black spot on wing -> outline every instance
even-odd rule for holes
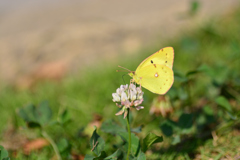
[[[153,60],[151,60],[151,62],[154,66],[156,68],[157,67],[156,64],[153,63]]]

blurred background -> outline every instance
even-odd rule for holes
[[[64,159],[84,159],[85,154],[92,154],[89,140],[93,131],[93,126],[97,126],[98,132],[106,142],[105,150],[108,156],[115,152],[116,146],[125,147],[120,138],[116,136],[118,129],[125,129],[123,118],[114,114],[119,110],[112,101],[112,95],[120,85],[130,82],[130,77],[126,76],[122,77],[124,73],[116,71],[118,64],[134,71],[142,60],[164,47],[173,46],[175,53],[173,69],[174,73],[174,84],[167,94],[163,96],[156,95],[143,88],[144,94],[143,110],[130,112],[133,120],[131,126],[141,139],[151,132],[164,137],[164,142],[154,146],[146,153],[147,159],[210,159],[214,157],[218,159],[239,159],[240,154],[240,75],[239,71],[240,47],[240,11],[239,0],[150,0],[146,1],[140,0],[117,1],[109,0],[22,0],[14,1],[0,0],[0,137],[0,143],[9,153],[10,157],[18,159],[57,159],[49,137],[56,143],[60,156]]]
[[[189,16],[196,6],[192,6],[195,1],[186,0],[180,1],[175,0],[163,1],[154,0],[148,1],[115,1],[107,0],[103,1],[95,0],[72,0],[68,1],[58,0],[38,0],[33,1],[29,0],[7,1],[1,0],[0,5],[0,73],[1,81],[8,83],[14,83],[22,87],[27,87],[31,85],[35,79],[43,78],[52,79],[57,79],[68,73],[77,73],[83,68],[90,67],[96,67],[104,58],[113,61],[117,59],[119,55],[124,56],[127,54],[137,54],[138,50],[144,47],[154,45],[159,45],[159,48],[163,47],[161,43],[167,39],[176,37],[184,29],[185,32],[189,31],[195,27],[199,27],[214,16],[219,16],[230,11],[238,2],[238,0],[219,1],[215,0],[210,1],[206,0],[201,0],[197,16],[189,18]]]

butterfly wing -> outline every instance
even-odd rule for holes
[[[168,67],[164,65],[156,64],[148,65],[140,68],[140,69],[136,71],[134,76],[133,77],[136,83],[140,84],[143,87],[154,93],[161,94],[165,94],[171,87],[173,83],[174,79],[173,70]]]
[[[160,50],[147,58],[137,67],[136,72],[142,68],[148,66],[148,65],[157,64],[163,65],[169,67],[171,70],[173,66],[174,54],[174,49],[171,47],[167,47],[160,49]]]

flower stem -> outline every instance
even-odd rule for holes
[[[129,160],[129,157],[131,149],[131,132],[129,122],[129,116],[130,112],[128,111],[130,111],[128,107],[127,121],[128,137],[129,135],[128,147],[127,158],[126,156],[127,160]]]
[[[41,130],[41,133],[43,136],[45,138],[49,141],[52,146],[54,150],[58,160],[62,160],[62,159],[58,150],[57,146],[53,140],[48,134],[46,134],[48,133],[43,130]]]

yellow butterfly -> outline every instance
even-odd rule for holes
[[[154,93],[160,94],[164,94],[170,89],[172,85],[174,80],[174,76],[172,68],[173,66],[174,53],[174,49],[171,47],[166,47],[161,49],[157,52],[150,56],[140,63],[141,64],[137,67],[136,71],[130,71],[129,76],[131,76],[136,83]]]

